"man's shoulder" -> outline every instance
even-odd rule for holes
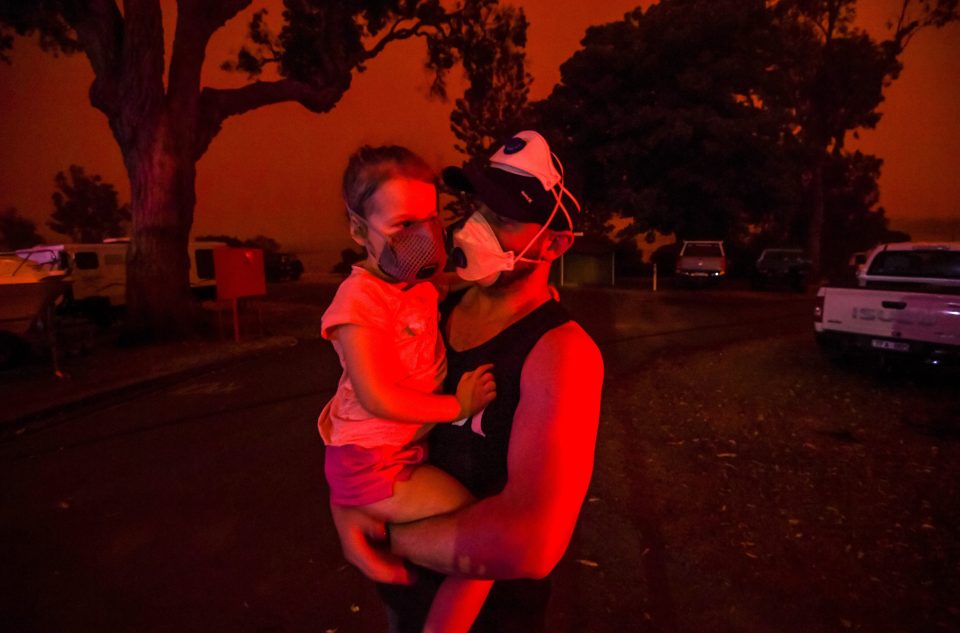
[[[545,332],[531,350],[528,360],[538,367],[545,368],[576,365],[581,367],[585,370],[603,370],[603,360],[599,348],[594,340],[582,327],[579,323],[571,319]]]
[[[599,350],[597,345],[593,339],[576,320],[571,319],[545,332],[541,340],[543,344],[552,346],[557,345],[575,345],[581,347],[587,347]]]

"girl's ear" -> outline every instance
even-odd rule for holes
[[[550,236],[546,248],[543,252],[542,259],[552,262],[561,256],[572,246],[574,239],[573,233],[569,231],[556,231]]]
[[[368,234],[367,225],[354,214],[349,214],[350,234],[354,242],[361,246],[366,247],[366,239]]]

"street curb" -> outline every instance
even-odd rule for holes
[[[27,425],[35,420],[59,414],[67,414],[85,408],[91,407],[105,400],[124,396],[144,390],[154,389],[205,373],[232,362],[247,361],[278,350],[293,347],[301,343],[299,338],[291,336],[277,336],[274,343],[243,351],[201,364],[180,368],[141,378],[136,378],[98,390],[84,393],[57,403],[44,406],[11,419],[0,419],[0,430]]]

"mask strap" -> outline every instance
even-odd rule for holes
[[[538,263],[544,260],[538,260],[526,259],[523,256],[549,226],[555,217],[558,210],[562,210],[572,232],[574,224],[568,211],[562,201],[563,194],[566,193],[570,200],[572,200],[578,213],[582,211],[579,203],[576,199],[565,186],[564,181],[564,173],[562,163],[556,155],[551,152],[552,156],[558,165],[560,174],[560,181],[551,190],[555,199],[555,205],[551,214],[542,226],[540,230],[530,241],[524,249],[515,258],[516,261],[524,261],[530,263]]]

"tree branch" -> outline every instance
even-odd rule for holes
[[[65,9],[62,14],[65,21],[74,30],[95,74],[95,78],[90,91],[91,103],[110,117],[117,113],[116,96],[120,77],[124,32],[124,20],[115,2],[111,0],[90,0],[84,8]]]
[[[253,0],[178,0],[178,9],[176,29],[171,58],[168,82],[168,99],[174,111],[184,113],[195,106],[199,96],[201,75],[207,46],[212,35],[230,19],[250,5]]]
[[[297,102],[312,112],[321,113],[331,110],[340,99],[349,86],[335,85],[319,88],[291,79],[283,79],[278,81],[264,82],[257,82],[235,89],[203,88],[200,99],[200,122],[197,134],[195,154],[198,159],[204,153],[225,119],[265,106],[285,102]]]
[[[385,35],[371,48],[365,51],[363,58],[365,60],[371,59],[381,53],[390,42],[406,39],[416,36],[422,36],[426,34],[419,29],[425,26],[422,21],[417,21],[412,27],[408,28],[400,29],[398,25],[407,20],[399,19],[391,25],[389,32]]]

